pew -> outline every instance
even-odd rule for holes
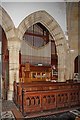
[[[26,82],[24,83],[20,82],[18,83],[14,82],[14,91],[13,100],[14,102],[17,106],[24,116],[25,116],[29,113],[36,112],[52,110],[56,110],[61,109],[61,110],[65,108],[66,109],[73,107],[80,106],[80,83],[74,82],[69,83],[65,82],[57,82],[41,81],[39,82],[32,82],[28,83]]]

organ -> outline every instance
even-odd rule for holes
[[[23,82],[30,82],[37,81],[35,82],[40,81],[46,81],[48,79],[49,80],[50,79],[51,81],[51,76],[52,74],[51,70],[51,66],[35,66],[31,65],[28,63],[27,62],[24,66],[24,64],[20,65],[20,81]]]

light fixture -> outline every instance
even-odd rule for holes
[[[38,63],[38,66],[42,66],[42,63]]]
[[[74,52],[74,50],[72,49],[69,51]]]

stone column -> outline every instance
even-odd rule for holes
[[[64,82],[66,80],[65,75],[65,68],[64,59],[64,55],[58,55],[58,81],[60,82]]]
[[[13,84],[14,80],[17,82],[19,82],[19,51],[20,49],[19,42],[14,40],[14,42],[9,42],[8,51],[9,49],[9,87],[8,96],[8,100],[12,100],[13,96]]]
[[[71,75],[70,64],[70,58],[71,60],[70,55],[69,49],[66,54],[66,58],[65,62],[66,68],[65,75],[66,73],[66,80],[68,80],[72,77],[70,77]]]
[[[71,71],[70,79],[73,79],[74,73],[74,61],[75,60],[71,59],[71,63],[70,68],[71,66],[71,70],[70,73]]]
[[[75,52],[73,51],[74,52],[70,52],[70,79],[73,79],[74,73],[74,66],[75,56]]]
[[[65,63],[65,56],[63,48],[63,46],[57,46],[58,52],[58,82],[64,82],[66,78],[65,77],[65,66],[66,68]]]

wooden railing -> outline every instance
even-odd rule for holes
[[[14,86],[14,95],[13,99],[15,103],[23,114],[25,116],[27,113],[48,110],[56,110],[62,108],[60,109],[66,108],[66,109],[71,107],[80,106],[80,83],[51,83],[49,82],[45,83],[47,82],[33,83],[16,83],[15,81]]]

